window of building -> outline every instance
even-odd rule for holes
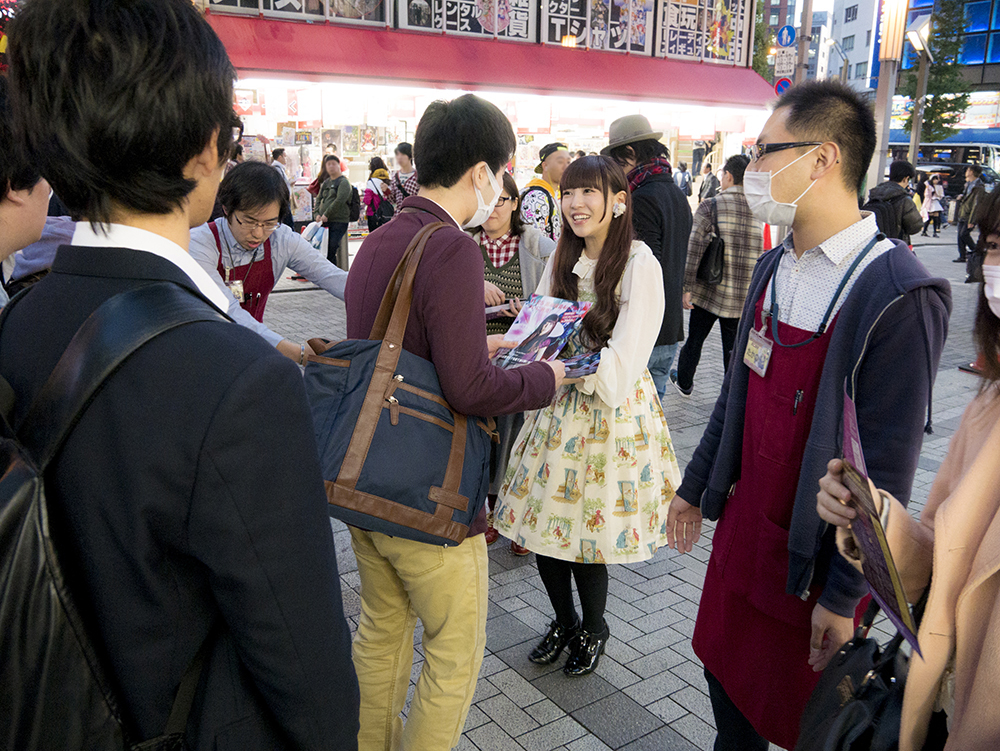
[[[990,35],[989,52],[985,62],[989,63],[1000,63],[1000,33],[994,33]]]
[[[965,65],[970,65],[983,64],[985,60],[986,44],[987,38],[987,34],[972,34],[965,37],[959,56],[959,63]]]
[[[808,56],[810,59],[815,58],[816,54],[816,49],[811,47],[808,51]]]
[[[965,10],[966,32],[972,32],[985,31],[989,29],[991,2],[987,0],[983,2],[970,2],[965,5]]]
[[[856,20],[858,13],[858,5],[856,4],[846,8],[845,11],[845,24]]]
[[[855,79],[861,79],[866,78],[868,73],[868,62],[864,61],[856,64],[855,67]]]
[[[842,41],[842,47],[844,51],[849,51],[854,49],[855,39],[855,35],[849,35],[851,36],[844,37]]]
[[[872,33],[871,30],[867,30],[866,41],[866,47],[870,47],[871,43],[871,37]]]
[[[775,12],[770,15],[769,24],[771,26],[778,26],[779,16]]]

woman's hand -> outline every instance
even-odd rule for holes
[[[702,521],[702,514],[699,507],[688,503],[676,493],[669,506],[667,524],[667,539],[668,547],[675,549],[681,553],[690,552],[700,536]]]
[[[513,318],[518,315],[523,306],[520,299],[515,299],[510,301],[509,310],[501,311],[501,315]]]
[[[315,221],[316,221],[322,224],[327,222],[327,219],[325,215],[320,215],[316,217]]]
[[[502,290],[498,287],[488,281],[484,281],[485,297],[485,302],[487,306],[494,306],[504,304],[506,298]]]
[[[499,349],[513,349],[517,347],[517,342],[509,341],[505,340],[503,334],[487,335],[488,352],[488,356],[492,359]]]
[[[820,490],[817,495],[817,512],[824,521],[838,527],[848,527],[857,514],[856,510],[848,505],[851,495],[850,491],[843,483],[843,461],[835,458],[828,463],[828,473],[819,480]],[[880,496],[875,503],[880,502]]]

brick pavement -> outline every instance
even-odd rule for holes
[[[583,678],[567,678],[557,666],[541,667],[528,662],[527,654],[547,628],[552,613],[531,556],[513,557],[503,538],[490,549],[490,608],[487,626],[487,650],[473,704],[459,748],[463,751],[604,751],[608,749],[671,751],[710,749],[714,738],[713,719],[701,665],[689,646],[715,525],[706,522],[704,535],[691,554],[683,557],[663,548],[652,560],[640,564],[611,566],[607,621],[613,634],[596,674]],[[950,330],[934,392],[934,435],[926,436],[914,484],[913,511],[920,510],[964,409],[978,386],[977,379],[956,369],[974,358],[971,331],[978,285],[963,285],[964,267],[950,262],[956,256],[954,228],[945,229],[939,245],[918,237],[917,254],[932,272],[952,281],[954,301]],[[671,389],[663,406],[682,470],[698,443],[722,381],[721,341],[714,331],[706,343],[691,399],[682,399]],[[277,331],[297,341],[317,334],[334,340],[344,337],[344,308],[340,302],[319,290],[282,292],[271,297],[265,322]],[[360,608],[360,582],[346,527],[334,521],[334,533],[343,585],[345,613],[355,628]],[[417,659],[412,675],[415,680],[421,667],[420,624],[416,633]],[[304,284],[282,280],[278,289],[303,290]]]

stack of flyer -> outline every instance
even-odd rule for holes
[[[499,349],[494,357],[494,361],[498,366],[508,369],[535,362],[555,360],[565,347],[572,335],[579,330],[583,319],[592,306],[590,302],[572,301],[546,296],[534,295],[524,305],[505,336],[505,340],[518,343],[513,349]],[[577,378],[594,373],[599,365],[600,352],[587,352],[565,360],[567,378]]]

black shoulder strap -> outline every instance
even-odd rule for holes
[[[171,282],[156,282],[117,295],[107,300],[90,315],[74,336],[32,404],[17,431],[22,443],[35,460],[39,471],[43,471],[61,446],[104,381],[117,370],[128,357],[156,336],[179,326],[200,321],[229,321],[227,317],[184,288]]]

